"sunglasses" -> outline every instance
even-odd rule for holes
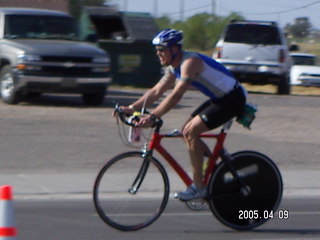
[[[160,51],[158,52],[163,52],[167,50],[167,48],[165,47],[157,47],[155,48],[156,52]]]

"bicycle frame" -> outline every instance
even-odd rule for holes
[[[157,151],[172,168],[184,183],[189,186],[193,183],[192,179],[184,169],[166,149],[162,143],[162,139],[167,138],[172,140],[183,139],[182,133],[176,132],[160,134],[160,129],[163,123],[160,118],[155,124],[151,139],[145,145],[142,151],[131,151],[122,153],[114,157],[103,166],[95,180],[94,189],[94,203],[97,211],[102,220],[112,227],[124,231],[135,231],[146,227],[153,223],[159,217],[166,207],[170,193],[169,178],[166,170],[159,160],[153,156],[153,151]],[[239,151],[230,155],[224,147],[224,143],[229,129],[233,121],[231,120],[224,125],[219,133],[215,134],[207,133],[200,135],[200,139],[215,140],[209,160],[208,166],[204,173],[203,181],[207,186],[207,195],[201,201],[194,199],[185,202],[188,207],[193,210],[201,210],[208,203],[212,212],[220,222],[229,227],[239,230],[247,230],[257,227],[269,219],[263,213],[275,211],[279,205],[282,196],[283,186],[281,175],[277,167],[270,158],[258,152],[252,151]],[[256,218],[250,220],[239,217],[239,209],[254,212],[258,214]],[[149,194],[155,191],[159,194],[151,202]],[[135,125],[122,121],[133,127]],[[268,176],[268,181],[265,181],[265,176]],[[144,204],[148,200],[148,207]],[[149,169],[152,174],[147,174]],[[144,209],[142,215],[140,209]],[[124,169],[130,170],[124,172]]]
[[[183,138],[182,134],[172,136],[167,134],[161,134],[157,131],[155,131],[150,142],[148,146],[148,151],[152,151],[156,150],[169,164],[175,171],[186,185],[186,186],[190,186],[193,182],[189,175],[187,173],[182,167],[174,158],[161,144],[162,138]],[[202,138],[212,138],[217,140],[213,148],[212,154],[209,157],[208,166],[205,172],[203,180],[204,184],[207,185],[211,175],[215,168],[216,164],[222,150],[224,150],[223,146],[227,133],[225,130],[230,127],[231,123],[228,127],[223,127],[220,133],[214,134],[203,134],[199,136]]]

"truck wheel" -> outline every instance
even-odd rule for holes
[[[286,76],[285,76],[281,78],[280,79],[278,85],[278,94],[286,95],[290,95],[291,89],[290,78]]]
[[[2,99],[2,101],[8,104],[16,104],[20,102],[22,93],[16,89],[16,84],[13,77],[11,65],[7,65],[3,67],[0,73],[0,83],[1,83],[0,87],[0,91]]]
[[[106,91],[101,91],[103,92],[91,93],[87,93],[82,95],[83,99],[83,102],[87,105],[97,106],[103,104]]]

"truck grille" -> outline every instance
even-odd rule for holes
[[[61,63],[65,62],[82,63],[89,63],[93,60],[92,59],[91,57],[74,57],[56,56],[42,56],[42,61],[49,62],[61,62]]]
[[[42,70],[43,73],[50,74],[50,76],[56,76],[75,77],[87,77],[91,75],[91,68],[86,68],[72,67],[68,68],[64,67],[43,67]]]
[[[54,56],[41,56],[42,61],[34,64],[38,67],[38,70],[28,70],[24,71],[24,75],[44,76],[59,77],[88,77],[92,78],[97,77],[105,77],[107,72],[97,72],[91,71],[95,68],[106,67],[99,64],[92,63],[92,57],[76,57]]]

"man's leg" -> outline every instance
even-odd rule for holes
[[[203,174],[203,161],[204,155],[210,154],[210,151],[205,143],[201,140],[199,136],[203,133],[209,130],[200,117],[197,115],[192,119],[184,126],[183,131],[184,139],[187,144],[188,149],[191,162],[193,169],[193,177],[194,183],[198,189],[202,189],[204,187],[202,182]]]
[[[201,142],[199,146],[203,147],[204,156],[206,157],[210,157],[212,153],[210,148],[208,146],[201,138],[199,138],[199,142],[200,140]],[[186,126],[194,117],[191,116],[185,123],[182,127],[182,131],[181,132],[183,133]],[[209,129],[207,130],[204,132],[209,131]]]

